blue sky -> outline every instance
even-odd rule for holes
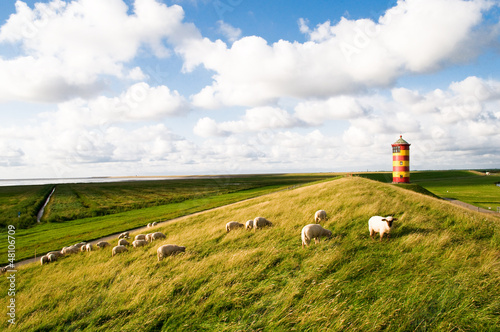
[[[499,1],[482,0],[329,1],[159,0],[5,1],[0,4],[0,178],[71,177],[100,176],[387,170],[392,168],[391,145],[402,134],[411,144],[411,169],[492,168],[500,166],[500,118]]]

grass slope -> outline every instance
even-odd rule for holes
[[[16,276],[17,325],[11,330],[30,331],[289,331],[347,330],[352,331],[496,331],[500,325],[500,228],[497,220],[412,191],[354,176],[257,198],[175,221],[160,228],[167,236],[166,240],[113,257],[110,249],[78,254],[44,266],[34,265],[21,267]],[[333,231],[334,237],[305,249],[300,248],[300,229],[312,221],[314,211],[325,208],[330,218],[324,226]],[[399,219],[389,241],[380,243],[369,239],[367,221],[370,216],[394,214]],[[260,215],[273,221],[274,227],[253,232],[242,230],[225,233],[224,224],[233,220],[242,222]],[[164,243],[172,243],[187,246],[186,253],[157,262],[155,249]],[[6,308],[8,299],[5,291],[0,300],[0,307]],[[7,278],[0,278],[1,289],[7,289]],[[0,328],[8,328],[5,319],[0,322]]]
[[[160,186],[165,194],[169,192],[175,199],[167,204],[142,208],[129,211],[96,217],[83,218],[57,223],[45,223],[26,229],[16,229],[16,262],[33,256],[53,250],[57,250],[67,245],[99,238],[116,233],[143,226],[150,222],[167,220],[221,206],[254,197],[285,189],[289,186],[303,184],[310,182],[332,179],[335,175],[331,174],[289,174],[287,175],[251,175],[224,177],[209,179],[200,179],[156,181],[135,183],[106,184],[93,184],[92,189],[88,189],[88,184],[70,185],[65,188],[74,188],[79,193],[91,190],[94,194],[91,202],[97,202],[107,199],[115,204],[119,204],[121,195],[125,191],[135,191],[137,204],[147,205],[148,201],[142,201],[152,191]],[[8,241],[0,241],[0,264],[6,264]],[[71,214],[74,207],[70,205],[65,207]],[[61,197],[66,195],[59,193],[59,185],[55,192]],[[129,201],[133,199],[122,197],[123,201]],[[7,231],[3,230],[3,235],[7,238]],[[90,211],[83,209],[83,215]],[[190,194],[190,199],[185,195]]]

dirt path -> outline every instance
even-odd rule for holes
[[[452,203],[456,205],[461,206],[474,211],[479,212],[491,214],[498,216],[500,215],[495,211],[482,208],[451,198],[447,198],[443,197],[443,199]]]
[[[156,226],[152,228],[148,228],[147,225],[136,228],[131,229],[126,231],[133,233],[137,232],[141,232],[147,230],[148,233],[152,232],[160,226],[167,223],[189,217],[194,216],[207,212],[212,211],[234,205],[245,201],[262,197],[275,193],[276,192],[272,192],[261,196],[245,199],[240,201],[217,207],[197,212],[183,216],[159,222],[158,221]],[[87,242],[94,245],[98,242],[103,241],[108,241],[116,240],[122,232],[118,232],[102,238],[92,240]],[[40,263],[40,257],[46,253],[42,253],[35,258],[26,259],[15,263],[16,267],[32,263]],[[294,186],[283,189],[284,190],[288,190],[296,188],[300,186]]]

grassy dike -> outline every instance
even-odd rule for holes
[[[391,185],[357,177],[351,177],[281,192],[179,219],[160,228],[168,237],[164,240],[111,258],[111,249],[77,254],[48,265],[29,265],[20,267],[16,275],[16,325],[9,329],[15,331],[196,331],[316,331],[328,329],[334,331],[496,331],[500,325],[500,228],[498,219],[460,208],[441,200]],[[333,238],[304,249],[300,248],[300,229],[313,221],[314,211],[326,209],[330,218],[324,226],[334,233]],[[380,243],[369,239],[367,221],[370,216],[394,214],[398,219],[389,241]],[[262,215],[274,223],[274,227],[253,232],[242,230],[226,233],[223,226],[232,219],[242,222]],[[186,253],[157,262],[155,249],[166,242],[187,246]],[[9,299],[5,291],[0,299],[0,307],[5,309]],[[0,279],[1,289],[8,289],[6,277]],[[0,329],[9,327],[5,314]]]

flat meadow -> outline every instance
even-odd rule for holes
[[[155,229],[166,234],[167,238],[113,257],[110,248],[72,255],[46,265],[30,264],[19,267],[16,277],[16,326],[9,326],[6,318],[0,322],[0,328],[24,331],[333,331],[498,331],[500,320],[500,227],[498,218],[455,206],[445,201],[400,187],[359,177],[346,177],[278,192],[177,219]],[[319,209],[327,211],[329,218],[322,226],[332,231],[333,236],[307,248],[301,248],[300,232],[303,226],[313,222],[314,212]],[[368,219],[374,215],[392,215],[397,218],[389,240],[372,240],[368,233]],[[249,231],[240,229],[226,233],[224,226],[229,221],[243,222],[261,215],[273,222],[273,227]],[[186,252],[158,262],[155,249],[166,243],[186,246]],[[0,307],[5,308],[9,299],[5,293],[0,296]],[[0,278],[1,289],[7,288],[7,278]]]

